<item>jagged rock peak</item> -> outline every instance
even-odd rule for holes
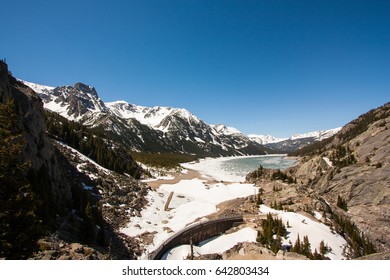
[[[83,93],[88,93],[92,95],[97,98],[99,98],[96,89],[93,87],[80,82],[76,82],[73,87],[77,90]]]
[[[227,135],[240,135],[243,133],[237,129],[233,127],[229,127],[222,124],[218,124],[216,125],[211,125],[215,130],[217,133]]]

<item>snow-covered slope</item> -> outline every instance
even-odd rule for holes
[[[167,117],[172,114],[178,113],[180,109],[178,109],[167,107],[161,107],[157,106],[153,107],[148,107],[140,106],[128,103],[125,101],[118,101],[114,102],[109,102],[105,105],[117,116],[121,118],[127,119],[131,119],[131,118],[135,119],[141,123],[149,126],[155,129],[160,129],[160,123]]]
[[[243,135],[243,133],[237,129],[233,127],[228,127],[222,124],[219,124],[215,125],[211,125],[211,127],[213,127],[218,134],[227,135]]]
[[[23,83],[35,91],[36,93],[41,94],[50,93],[56,87],[47,86],[33,83],[21,80],[18,80]]]

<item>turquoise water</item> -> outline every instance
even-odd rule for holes
[[[279,155],[275,156],[267,156],[251,157],[235,158],[224,161],[221,163],[220,167],[225,171],[238,176],[246,176],[248,173],[253,171],[260,167],[260,165],[265,168],[276,169],[280,169],[282,170],[292,166],[295,164],[296,160],[295,160],[286,156],[282,156]]]

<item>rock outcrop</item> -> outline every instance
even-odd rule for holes
[[[339,196],[346,202],[348,211],[343,211],[362,231],[374,241],[380,250],[390,250],[390,120],[390,102],[383,106],[364,115],[345,126],[332,142],[328,144],[323,152],[309,159],[303,159],[300,164],[293,168],[292,172],[297,179],[309,185],[316,196],[323,198],[336,209]]]
[[[5,103],[8,99],[13,99],[19,116],[19,120],[17,130],[22,131],[25,142],[22,154],[22,161],[26,161],[30,162],[30,167],[28,171],[28,176],[31,182],[36,185],[36,190],[41,196],[51,200],[44,202],[48,205],[55,207],[55,211],[52,209],[45,209],[48,214],[48,219],[54,219],[56,213],[60,213],[64,214],[67,205],[71,202],[72,196],[70,186],[62,177],[62,172],[59,168],[55,150],[51,144],[46,132],[46,127],[43,104],[38,95],[31,89],[15,79],[8,71],[8,67],[4,62],[0,62],[0,102]],[[46,186],[49,189],[41,189]]]

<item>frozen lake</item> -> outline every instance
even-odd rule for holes
[[[207,159],[203,159],[195,163],[188,163],[181,165],[184,167],[196,170],[209,177],[219,181],[238,182],[243,182],[247,174],[255,170],[261,166],[272,169],[284,169],[292,166],[295,164],[296,160],[285,155],[267,155],[265,156],[253,156],[231,157]]]

